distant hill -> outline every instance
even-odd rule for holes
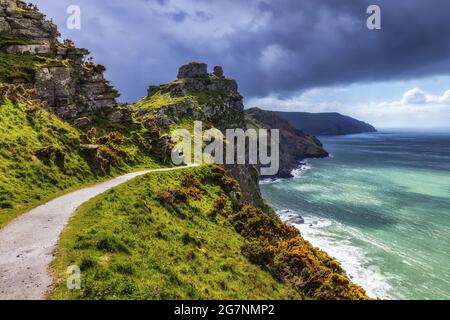
[[[341,135],[374,132],[378,132],[375,128],[369,124],[347,116],[337,113],[316,113],[294,112],[275,112],[280,116],[286,120],[297,129],[309,134],[316,135]]]
[[[316,137],[306,134],[301,131],[296,129],[287,121],[273,112],[262,110],[258,108],[253,108],[245,111],[246,124],[248,128],[255,128],[276,129],[280,129],[280,155],[280,170],[277,177],[287,178],[292,177],[291,172],[299,167],[299,163],[303,160],[309,158],[323,158],[329,156],[328,152],[324,149],[322,144]]]

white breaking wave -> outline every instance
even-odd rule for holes
[[[344,226],[334,221],[321,218],[302,216],[304,223],[302,224],[290,223],[294,226],[299,229],[303,237],[316,247],[326,252],[339,261],[341,265],[353,282],[363,287],[371,298],[383,298],[385,299],[392,298],[389,294],[392,288],[388,282],[386,276],[381,272],[377,266],[373,265],[364,250],[353,245],[350,240],[352,235],[347,232],[337,232],[343,230]],[[283,222],[288,222],[301,214],[291,210],[282,210],[277,212]]]
[[[300,178],[305,172],[310,170],[313,168],[306,162],[300,164],[298,168],[291,171],[291,173],[294,179],[296,178]],[[259,185],[275,184],[289,180],[291,178],[279,178],[271,179],[273,178],[268,178],[260,181]]]
[[[295,169],[290,173],[292,174],[294,178],[299,178],[307,171],[311,170],[312,168],[313,167],[306,162],[302,164],[296,169]]]

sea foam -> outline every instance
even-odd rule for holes
[[[299,229],[303,237],[316,247],[326,252],[331,256],[338,260],[343,268],[354,283],[358,284],[364,288],[369,296],[373,298],[383,298],[385,299],[392,298],[389,293],[392,288],[388,281],[387,277],[371,262],[364,250],[351,244],[349,230],[343,230],[344,226],[334,221],[316,217],[304,216],[300,213],[290,210],[281,210],[277,212],[282,221],[289,223],[293,218],[301,216],[304,220],[303,224],[290,223],[294,226]]]

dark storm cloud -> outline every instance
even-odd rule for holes
[[[132,0],[124,2],[120,0],[100,1],[36,0],[39,5],[62,25],[63,34],[74,39],[79,45],[88,47],[99,62],[106,64],[108,68],[108,76],[123,94],[125,100],[134,100],[144,95],[146,86],[152,83],[159,83],[174,79],[178,65],[194,60],[223,65],[227,75],[237,79],[243,92],[247,97],[262,96],[274,93],[288,94],[313,87],[353,83],[413,78],[450,73],[450,0],[425,1],[397,0],[305,0],[251,1],[231,0],[227,1],[185,0]],[[84,23],[82,31],[64,30],[65,6],[77,2],[82,7]],[[369,31],[366,27],[366,9],[371,4],[379,4],[382,9],[382,31]]]

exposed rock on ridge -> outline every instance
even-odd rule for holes
[[[220,129],[245,127],[243,98],[238,92],[238,86],[235,80],[218,77],[213,74],[208,74],[207,69],[207,65],[203,63],[190,63],[190,64],[180,67],[179,74],[180,79],[171,83],[158,86],[151,85],[148,90],[148,96],[139,105],[145,105],[147,101],[154,106],[151,102],[154,101],[162,100],[161,104],[157,103],[157,108],[139,108],[138,113],[142,114],[151,113],[156,117],[159,126],[165,129],[175,125],[179,125],[183,117],[190,116],[199,121],[203,121],[211,124]],[[164,100],[160,97],[166,97]]]
[[[285,119],[294,127],[299,130],[315,135],[343,135],[363,133],[378,132],[375,128],[369,124],[347,116],[336,113],[315,113],[293,112],[277,112],[278,116]]]
[[[117,122],[130,120],[130,112],[125,108],[119,108],[116,99],[119,94],[104,77],[105,68],[101,65],[94,64],[91,59],[85,60],[90,51],[76,47],[69,39],[61,43],[58,39],[59,33],[56,26],[53,22],[45,20],[45,16],[38,11],[36,6],[15,0],[0,0],[0,53],[7,55],[12,55],[25,58],[31,55],[41,57],[42,62],[35,68],[31,83],[27,78],[20,78],[10,79],[14,83],[22,83],[36,89],[36,98],[43,100],[46,108],[53,112],[63,119],[74,120],[85,117],[101,117]]]
[[[186,120],[192,122],[193,120],[202,121],[205,126],[215,127],[223,131],[227,129],[246,128],[243,98],[238,91],[238,86],[235,80],[224,78],[222,67],[214,67],[214,74],[209,74],[207,65],[203,63],[191,63],[180,68],[178,75],[179,79],[171,83],[158,86],[151,86],[148,91],[149,96],[138,102],[135,106],[135,112],[138,117],[143,118],[150,117],[154,119],[159,127],[167,131],[173,128],[182,127]],[[242,191],[241,201],[254,204],[260,206],[264,206],[258,185],[259,180],[258,167],[251,165],[231,165],[226,168],[229,174],[238,180]]]

